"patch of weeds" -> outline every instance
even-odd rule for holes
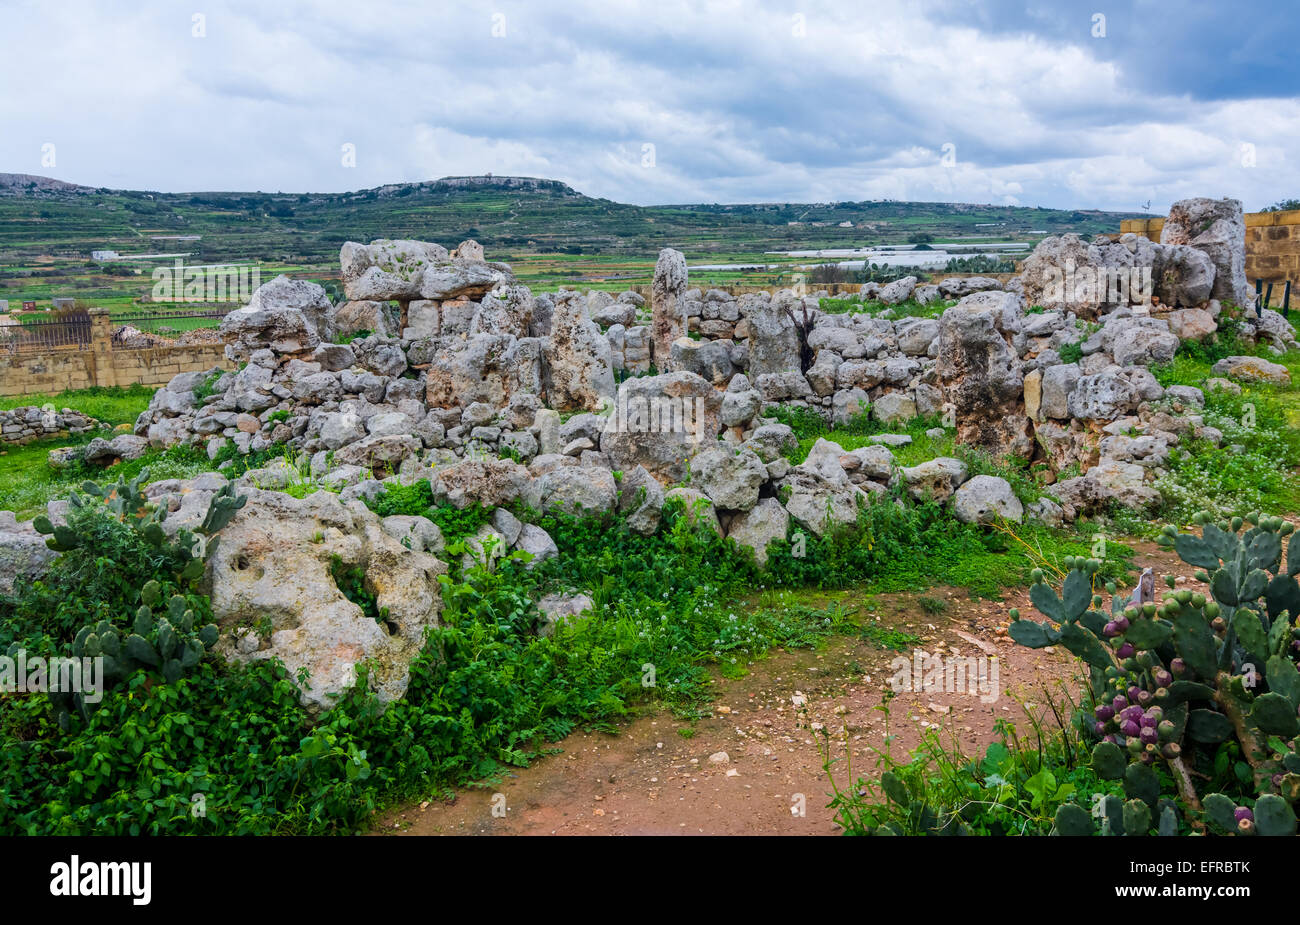
[[[409,485],[387,484],[385,490],[366,502],[369,508],[380,517],[399,515],[423,516],[437,524],[448,544],[459,542],[472,535],[483,525],[491,521],[494,509],[476,504],[464,509],[458,509],[449,505],[435,505],[431,486],[427,480],[420,480]]]
[[[224,371],[214,370],[205,377],[193,390],[195,405],[201,407],[206,399],[215,393],[215,387],[218,380],[224,375]]]
[[[336,553],[330,557],[330,573],[339,589],[347,599],[358,606],[367,617],[381,623],[385,623],[387,618],[387,609],[378,607],[377,596],[365,587],[365,569],[359,566],[347,566]]]
[[[898,628],[889,626],[879,622],[872,621],[863,624],[860,630],[860,636],[880,648],[901,652],[910,650],[920,644],[921,640],[919,636]],[[857,666],[857,673],[862,673],[861,667]]]
[[[1062,345],[1057,352],[1060,359],[1063,364],[1071,364],[1080,362],[1083,356],[1082,349],[1082,340],[1071,343],[1067,343]]]
[[[924,613],[929,616],[937,616],[945,612],[948,608],[948,602],[941,598],[923,595],[917,599],[917,604]]]

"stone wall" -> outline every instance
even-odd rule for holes
[[[1288,279],[1300,283],[1300,210],[1274,212],[1248,213],[1244,216],[1246,228],[1246,247],[1245,266],[1246,276],[1251,286],[1258,278],[1268,282],[1278,282]],[[1165,218],[1124,220],[1121,224],[1121,233],[1131,232],[1158,241]],[[1281,288],[1275,286],[1272,305],[1281,305]]]
[[[107,312],[92,311],[91,344],[84,350],[75,346],[53,347],[44,352],[0,354],[0,397],[34,394],[56,394],[63,391],[98,386],[163,385],[180,373],[208,370],[215,366],[233,367],[224,354],[224,345],[220,343],[153,347],[141,349],[113,349],[112,324]]]
[[[94,419],[68,408],[57,411],[51,405],[44,408],[33,406],[24,406],[0,412],[0,443],[21,445],[49,437],[81,434],[95,429],[100,424]]]

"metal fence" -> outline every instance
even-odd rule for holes
[[[89,350],[92,338],[92,325],[88,314],[70,318],[36,319],[0,324],[0,353],[16,354],[23,353],[37,353],[68,350]]]
[[[112,319],[113,332],[112,339],[112,349],[136,349],[145,345],[141,341],[156,341],[173,340],[190,331],[207,328],[216,328],[229,311],[225,308],[213,310],[169,311],[115,315]]]

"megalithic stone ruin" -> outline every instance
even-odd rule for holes
[[[688,274],[685,256],[679,251],[665,247],[658,256],[651,288],[652,326],[652,352],[654,365],[661,372],[671,371],[672,367],[671,350],[673,342],[687,334],[687,319],[683,297],[688,285]]]

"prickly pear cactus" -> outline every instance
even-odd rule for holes
[[[54,526],[46,517],[35,518],[34,525],[52,549],[63,552],[84,548],[93,551],[95,536],[76,513],[95,503],[102,503],[115,518],[135,530],[145,542],[158,549],[160,562],[170,563],[176,571],[147,581],[140,590],[139,607],[119,622],[104,620],[82,627],[70,643],[73,658],[100,658],[105,688],[124,681],[142,669],[154,673],[154,681],[175,682],[197,666],[219,638],[216,625],[200,618],[207,613],[205,599],[165,590],[183,591],[203,574],[207,559],[215,548],[218,533],[246,503],[246,496],[236,496],[233,483],[227,483],[211,500],[205,518],[196,530],[178,529],[170,539],[163,527],[166,509],[149,503],[141,488],[149,475],[146,469],[135,478],[104,487],[88,481],[82,487],[83,494],[73,493],[69,500],[74,511],[67,525]],[[92,706],[77,692],[53,692],[48,694],[60,725],[66,729],[74,712],[87,719]]]
[[[1202,588],[1183,587],[1170,575],[1160,601],[1140,589],[1129,599],[1119,597],[1112,583],[1105,588],[1111,597],[1108,615],[1095,588],[1096,560],[1071,560],[1059,595],[1037,570],[1029,597],[1048,621],[1025,620],[1013,609],[1010,636],[1031,649],[1060,644],[1089,665],[1092,704],[1086,727],[1097,740],[1092,763],[1100,777],[1124,780],[1126,792],[1153,811],[1160,788],[1152,767],[1164,766],[1175,781],[1180,804],[1194,828],[1222,833],[1288,835],[1296,833],[1295,804],[1300,798],[1300,757],[1295,750],[1300,728],[1300,673],[1296,666],[1300,632],[1292,616],[1300,613],[1300,544],[1288,539],[1295,527],[1278,517],[1257,514],[1216,523],[1204,512],[1194,518],[1202,532],[1183,533],[1166,525],[1156,542],[1174,550],[1183,561],[1197,569],[1192,577]],[[1222,793],[1198,794],[1197,779],[1210,779],[1221,745],[1234,741],[1251,770],[1251,790],[1235,799]],[[1077,813],[1070,809],[1057,823],[1063,834],[1082,833]],[[1133,823],[1152,819],[1124,806]],[[1155,818],[1162,831],[1168,826],[1163,811]]]

